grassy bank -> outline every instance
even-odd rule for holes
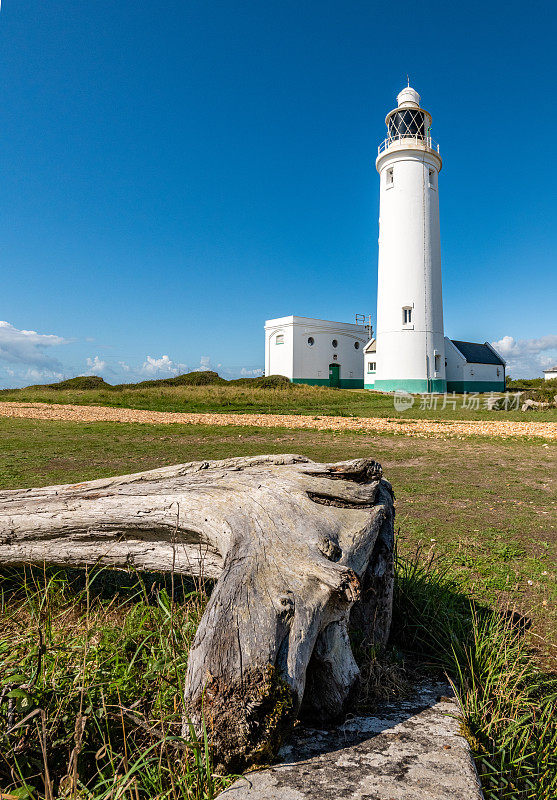
[[[480,396],[475,400],[465,399],[463,395],[448,398],[415,396],[412,408],[398,412],[394,405],[393,396],[361,390],[342,390],[320,387],[289,384],[281,388],[264,388],[247,385],[224,385],[202,386],[165,386],[82,390],[37,388],[0,391],[0,401],[34,402],[122,407],[158,411],[303,414],[340,416],[480,420],[506,419],[520,421],[531,419],[542,421],[557,421],[557,409],[527,412],[516,410],[488,411],[485,407],[487,395]],[[462,407],[465,401],[474,407]]]

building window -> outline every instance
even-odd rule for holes
[[[333,339],[332,342],[332,346],[333,348],[337,348],[338,347],[338,343],[337,339]]]
[[[367,371],[368,373],[372,373],[376,371],[376,362],[368,362],[368,366]]]
[[[410,307],[403,307],[402,312],[403,324],[406,325],[411,323],[412,321],[412,308]]]
[[[284,344],[284,334],[278,334],[276,335],[275,344],[279,345],[280,344]]]
[[[360,344],[357,340],[354,344],[354,348],[357,350],[359,349],[360,345]]]
[[[435,189],[436,188],[435,179],[435,170],[431,168],[429,170],[429,188]]]
[[[309,338],[308,336],[307,343],[309,347],[310,345],[310,347],[314,345],[314,338],[310,336]]]
[[[387,188],[393,186],[394,182],[394,168],[392,167],[387,169],[386,174],[386,184]]]

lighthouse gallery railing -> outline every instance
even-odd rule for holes
[[[430,137],[426,137],[418,135],[394,135],[396,136],[387,137],[378,147],[378,154],[384,151],[393,144],[399,143],[410,142],[427,147],[439,153],[439,144]]]

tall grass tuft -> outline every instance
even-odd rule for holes
[[[207,735],[198,740],[192,727],[186,740],[180,735],[183,706],[183,682],[189,649],[206,601],[203,587],[181,581],[175,588],[160,576],[153,580],[133,574],[102,572],[86,574],[65,571],[24,569],[5,574],[0,583],[0,792],[22,798],[89,798],[97,800],[164,798],[170,800],[211,800],[227,782],[213,773]]]
[[[491,609],[475,606],[461,590],[457,577],[418,555],[411,559],[398,558],[393,629],[395,644],[422,666],[444,671],[452,682],[460,704],[463,719],[462,730],[472,748],[486,800],[554,800],[557,796],[557,674],[544,670],[528,639],[525,620],[507,608]]]

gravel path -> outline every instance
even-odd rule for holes
[[[202,425],[272,427],[395,433],[413,436],[465,436],[474,435],[504,437],[528,436],[557,440],[557,422],[550,422],[494,420],[484,421],[443,421],[387,418],[372,418],[268,414],[240,414],[164,412],[122,408],[36,403],[0,402],[0,416],[47,420],[60,420],[86,423],[95,422],[131,422],[153,424],[168,424],[172,423]]]

